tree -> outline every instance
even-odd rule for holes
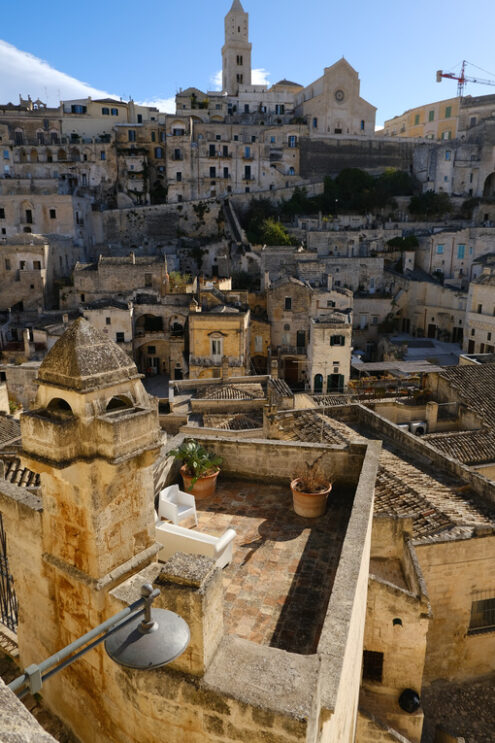
[[[444,192],[438,193],[431,190],[411,198],[409,206],[409,212],[417,216],[426,218],[433,217],[440,217],[452,211],[452,204],[448,195]]]
[[[291,245],[292,241],[287,231],[283,225],[271,218],[263,221],[261,228],[261,234],[262,238],[261,242],[267,245]]]

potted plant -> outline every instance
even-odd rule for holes
[[[185,490],[192,493],[196,497],[202,498],[214,494],[216,487],[216,481],[220,470],[219,465],[223,462],[221,458],[209,452],[194,439],[186,438],[179,448],[170,452],[173,456],[183,462],[180,470],[184,485]]]
[[[327,472],[320,466],[319,461],[323,455],[322,453],[313,463],[305,463],[293,472],[290,484],[293,498],[293,504],[294,510],[297,514],[306,518],[314,518],[323,515],[326,509],[327,498],[332,488],[332,474]]]

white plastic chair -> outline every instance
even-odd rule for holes
[[[198,526],[198,521],[194,496],[180,490],[178,485],[176,484],[167,487],[159,492],[158,515],[160,519],[167,519],[171,521],[176,525],[182,520],[190,515],[194,516],[196,526]]]

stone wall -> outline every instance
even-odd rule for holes
[[[327,175],[334,177],[345,168],[359,168],[374,174],[382,173],[388,167],[398,168],[409,172],[415,147],[422,146],[417,143],[371,137],[364,138],[360,137],[350,138],[342,136],[337,136],[326,139],[319,139],[301,138],[300,144],[301,150],[300,161],[301,177],[306,178],[321,178]]]
[[[9,690],[0,678],[0,731],[1,740],[5,743],[50,743],[56,743],[55,739],[43,729],[22,703],[17,699],[16,695]]]
[[[356,743],[410,743],[410,741],[399,733],[388,726],[380,722],[372,715],[361,710],[359,712],[356,736]]]
[[[20,365],[14,364],[10,364],[4,367],[6,378],[7,388],[9,396],[12,400],[22,405],[24,409],[28,409],[31,405],[36,397],[37,389],[36,381],[40,362],[28,362]]]

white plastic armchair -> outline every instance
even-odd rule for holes
[[[167,519],[171,521],[176,525],[182,520],[189,516],[194,516],[196,527],[198,524],[195,499],[191,494],[181,491],[178,485],[176,484],[167,487],[160,491],[158,509],[158,515],[160,519]]]

